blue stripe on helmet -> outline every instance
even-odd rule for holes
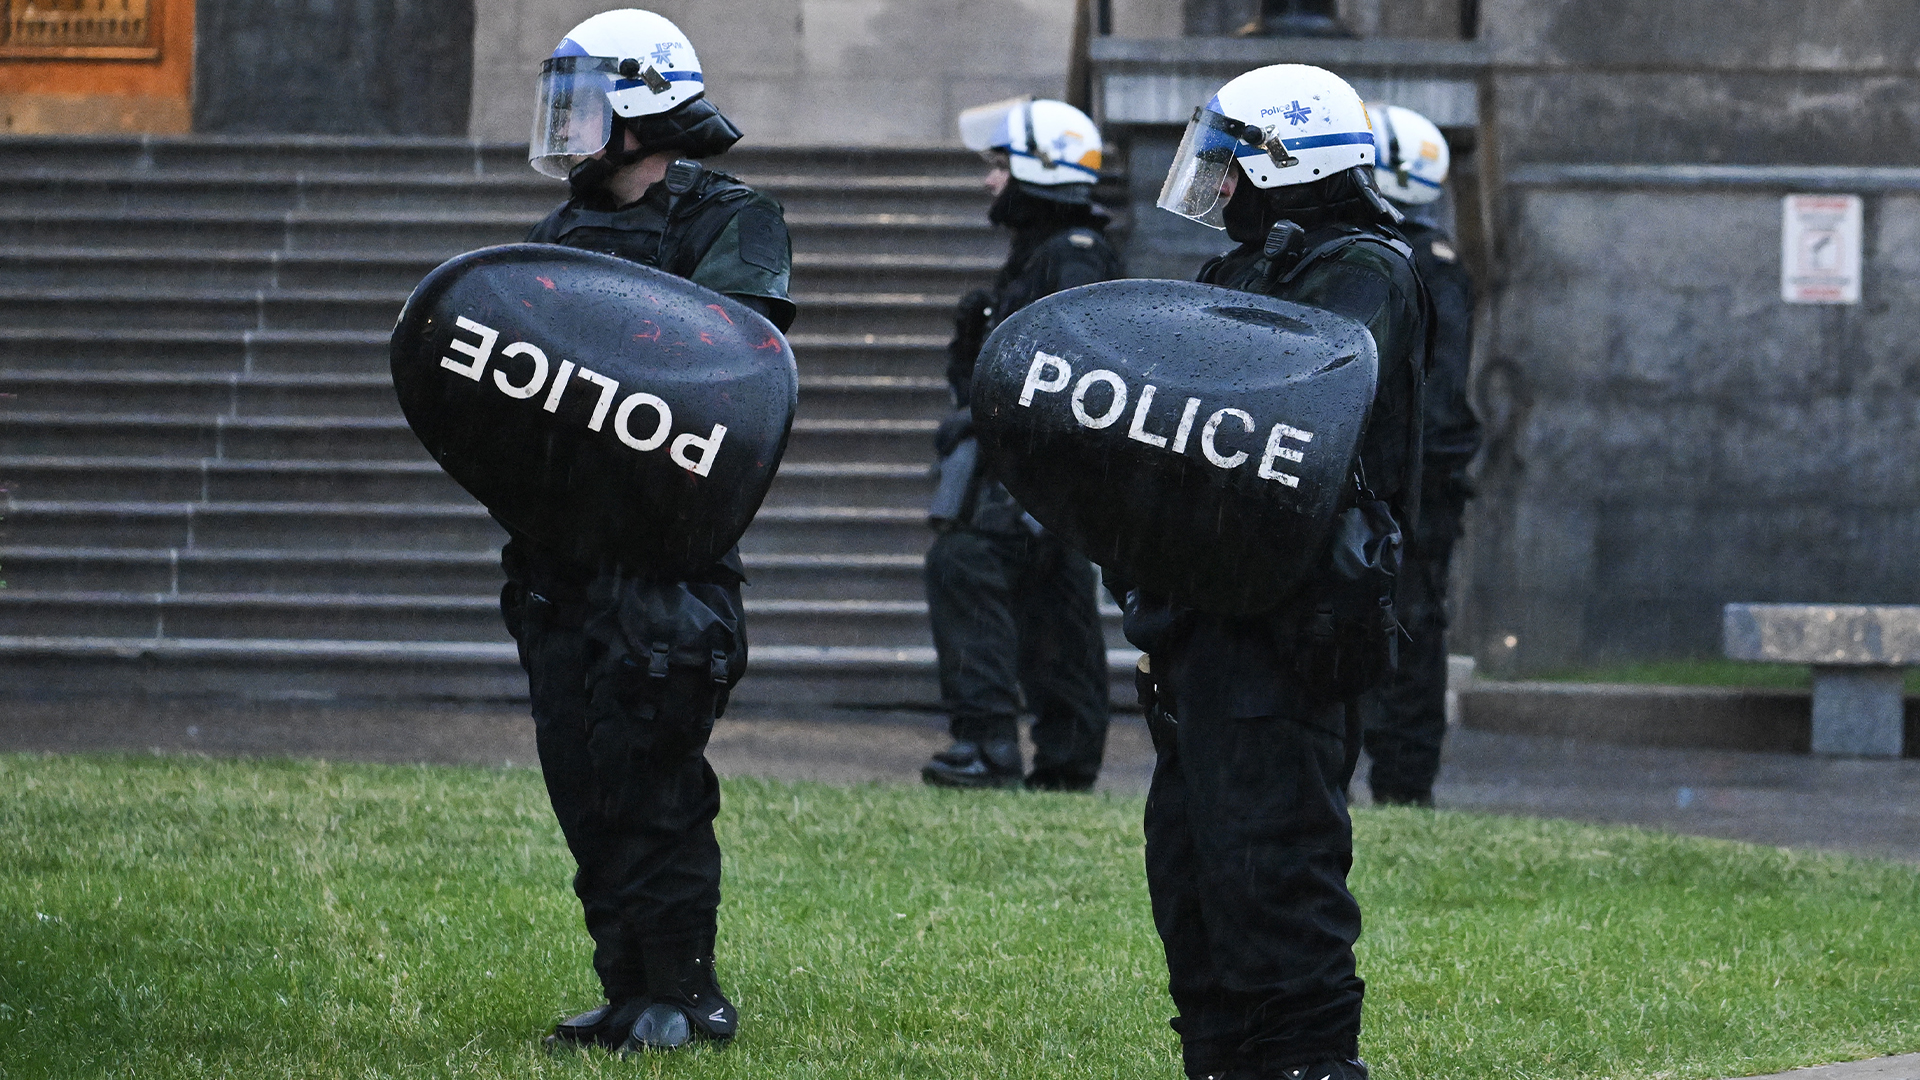
[[[679,82],[686,81],[699,82],[704,85],[703,77],[699,72],[683,71],[659,72],[667,82]],[[635,88],[645,85],[643,80],[620,79],[615,81],[613,89],[619,91]]]
[[[1089,169],[1075,163],[1060,160],[1056,160],[1053,167],[1071,169],[1084,173],[1097,180],[1099,175],[1097,171]],[[1013,156],[1023,157],[1038,160],[1036,156],[1020,150],[1014,150],[1010,148],[1002,148],[1007,150]]]
[[[1372,132],[1346,132],[1282,140],[1285,147],[1289,150],[1315,149],[1332,146],[1357,144],[1374,145],[1375,141]]]
[[[1407,179],[1415,183],[1436,189],[1441,189],[1443,184],[1409,172],[1407,175]]]

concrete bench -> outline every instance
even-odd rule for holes
[[[1920,606],[1785,604],[1726,604],[1723,613],[1724,654],[1731,659],[1809,664],[1813,673],[1811,749],[1814,753],[1871,757],[1899,757],[1903,750],[1903,668],[1920,663]]]

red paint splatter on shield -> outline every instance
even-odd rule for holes
[[[756,351],[761,351],[770,349],[777,350],[781,347],[780,339],[776,336],[768,336],[764,342],[754,347]]]
[[[633,335],[634,340],[657,341],[662,337],[662,329],[651,320],[642,320],[642,325],[649,329]]]
[[[719,305],[715,304],[708,304],[707,307],[717,313],[730,325],[732,325],[732,320],[725,310]]]
[[[717,344],[711,335],[706,331],[700,331],[699,336],[700,340],[705,344],[710,346]]]
[[[555,290],[556,286],[553,280],[544,276],[536,276],[536,280],[549,290]]]

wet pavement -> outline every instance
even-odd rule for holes
[[[1445,808],[1626,824],[1768,844],[1835,849],[1920,862],[1920,759],[1870,761],[1759,753],[1614,746],[1582,741],[1487,733],[1456,728],[1451,734],[1436,801]],[[76,752],[106,750],[524,766],[535,762],[531,725],[519,707],[370,709],[294,704],[234,708],[183,702],[0,704],[0,751]],[[732,713],[716,727],[709,756],[722,776],[761,776],[839,783],[914,783],[927,756],[946,743],[943,718],[927,713],[847,710],[791,715]],[[1113,725],[1102,791],[1144,793],[1153,767],[1150,745],[1138,717],[1122,717]],[[1356,802],[1365,803],[1364,784],[1356,784]]]

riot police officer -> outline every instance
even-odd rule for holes
[[[1452,239],[1435,215],[1450,165],[1450,149],[1441,131],[1424,116],[1396,105],[1368,105],[1376,143],[1376,185],[1408,218],[1400,227],[1413,248],[1416,265],[1433,301],[1432,355],[1425,389],[1422,486],[1419,521],[1408,535],[1395,609],[1406,634],[1397,666],[1380,687],[1362,698],[1365,748],[1371,760],[1369,784],[1375,803],[1430,806],[1446,727],[1447,648],[1445,639],[1450,559],[1473,486],[1467,470],[1481,443],[1479,424],[1467,397],[1475,290]]]
[[[960,306],[946,372],[958,409],[936,435],[943,480],[929,519],[939,533],[926,558],[926,585],[944,707],[950,714],[951,747],[934,755],[921,772],[925,783],[953,787],[1001,787],[1024,782],[1016,722],[1023,702],[1034,715],[1035,765],[1024,781],[1032,789],[1083,791],[1093,786],[1103,755],[1109,718],[1106,657],[1092,563],[1039,526],[992,477],[978,471],[967,404],[980,345],[992,328],[1028,303],[1061,290],[1125,275],[1104,230],[1109,218],[1090,198],[1103,153],[1099,131],[1085,114],[1061,101],[1016,99],[969,109],[959,117],[963,141],[989,158],[990,220],[1014,231],[1008,259],[990,288],[969,293]]]
[[[644,566],[579,564],[514,534],[501,554],[506,576],[501,609],[528,675],[540,762],[554,810],[579,868],[573,884],[582,903],[606,1003],[557,1025],[548,1044],[658,1050],[733,1037],[738,1017],[713,972],[721,858],[712,826],[719,804],[718,782],[703,754],[712,726],[747,664],[737,549],[689,580],[665,580]],[[539,172],[568,179],[572,197],[533,229],[528,240],[604,252],[673,273],[737,299],[785,330],[795,314],[787,295],[791,247],[779,204],[697,161],[727,150],[741,135],[704,96],[703,73],[692,45],[673,23],[655,13],[630,9],[603,12],[574,27],[542,67],[530,161]]]
[[[1237,76],[1194,113],[1158,205],[1225,230],[1239,246],[1203,266],[1201,281],[1304,303],[1349,316],[1368,327],[1377,345],[1380,378],[1338,529],[1362,532],[1341,550],[1377,553],[1365,563],[1324,556],[1295,597],[1263,616],[1235,618],[1194,610],[1174,598],[1127,591],[1127,634],[1147,655],[1142,686],[1158,756],[1145,818],[1148,881],[1188,1076],[1245,1080],[1355,1080],[1367,1074],[1357,1057],[1363,988],[1352,949],[1360,930],[1360,911],[1345,882],[1353,854],[1345,792],[1360,746],[1356,698],[1390,663],[1395,634],[1390,605],[1399,523],[1411,521],[1418,493],[1420,392],[1426,333],[1426,299],[1395,212],[1373,185],[1374,146],[1361,100],[1345,82],[1318,67],[1279,64]]]

